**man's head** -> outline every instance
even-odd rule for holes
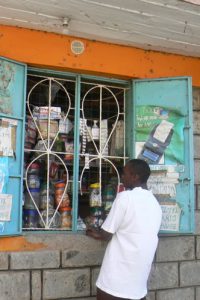
[[[133,159],[129,161],[128,161],[123,170],[122,179],[122,181],[126,189],[133,189],[134,187],[138,187],[140,186],[146,188],[146,184],[148,179],[150,175],[150,170],[149,166],[144,160],[138,159]]]

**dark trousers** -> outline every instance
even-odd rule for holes
[[[131,300],[129,299],[128,299],[117,297],[111,295],[106,293],[98,288],[97,289],[97,300]],[[143,298],[139,300],[146,300],[146,297]]]

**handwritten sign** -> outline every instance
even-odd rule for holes
[[[169,203],[167,204],[161,204],[162,214],[162,219],[161,226],[160,230],[165,231],[179,231],[180,219],[181,214],[181,210],[180,206],[176,203]]]
[[[12,195],[10,194],[0,194],[0,221],[10,221],[11,210],[12,206]]]
[[[1,127],[0,125],[0,152],[2,156],[13,156],[12,141],[12,136],[11,127]]]
[[[159,183],[161,182],[153,183],[149,182],[148,185],[149,189],[153,192],[152,193],[156,195],[156,194],[163,195],[169,195],[170,198],[175,198],[176,196],[176,188],[175,184],[171,183]]]

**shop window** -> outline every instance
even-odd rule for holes
[[[120,174],[127,158],[126,152],[125,129],[125,101],[126,89],[122,86],[84,80],[80,82],[79,95],[76,94],[76,79],[66,79],[33,75],[29,74],[27,80],[26,123],[24,164],[24,189],[23,230],[72,230],[74,225],[76,230],[83,230],[87,224],[99,227],[110,209],[117,192],[120,188]],[[76,101],[80,98],[80,102]]]
[[[100,226],[110,209],[117,192],[123,190],[120,177],[123,166],[129,158],[141,158],[149,162],[152,174],[147,184],[158,199],[163,211],[161,233],[194,233],[194,191],[192,107],[191,78],[186,77],[148,80],[138,80],[128,81],[35,69],[30,69],[27,76],[26,65],[0,58],[0,235],[17,235],[24,231],[75,231],[84,230],[86,225]]]

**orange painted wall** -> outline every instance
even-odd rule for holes
[[[200,86],[200,59],[178,55],[166,54],[159,52],[150,51],[106,43],[81,39],[85,45],[85,52],[78,56],[73,54],[70,49],[71,41],[76,39],[72,37],[20,28],[0,25],[0,55],[11,59],[26,63],[30,66],[34,66],[86,73],[98,74],[123,78],[151,78],[181,76],[192,76],[193,80],[193,85]],[[15,237],[11,238],[0,238],[0,251],[15,251],[39,249],[45,247],[43,244],[33,244],[27,241],[26,237]]]
[[[15,237],[4,237],[0,238],[0,251],[31,251],[35,250],[44,249],[47,247],[44,243],[38,242],[40,243],[32,243],[27,240],[24,236],[19,236]]]
[[[200,86],[200,59],[178,55],[168,54],[152,51],[146,51],[141,49],[82,39],[85,45],[85,52],[80,55],[75,55],[71,52],[70,47],[71,41],[76,38],[67,36],[20,28],[7,26],[0,26],[0,55],[25,63],[32,66],[42,66],[48,68],[54,68],[62,70],[67,70],[85,73],[90,73],[107,75],[124,78],[151,78],[181,76],[192,76],[193,80],[193,85]]]

